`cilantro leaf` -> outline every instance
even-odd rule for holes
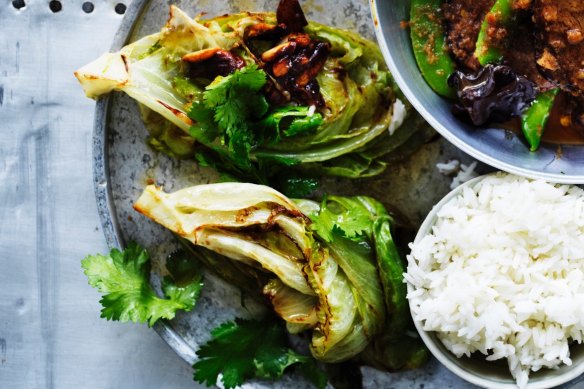
[[[219,76],[205,88],[203,95],[203,101],[193,102],[188,116],[195,121],[189,132],[194,137],[207,145],[213,142],[217,137],[222,136],[222,143],[227,146],[227,150],[234,164],[239,168],[249,170],[251,166],[250,154],[252,149],[258,143],[252,128],[252,123],[266,114],[269,108],[268,102],[261,91],[266,82],[266,74],[254,64],[252,64],[225,77]]]
[[[147,251],[135,243],[131,243],[124,251],[112,249],[109,255],[101,255],[87,256],[82,262],[82,266],[90,284],[104,294],[100,302],[103,306],[101,317],[112,320],[139,322],[148,322],[150,327],[160,318],[172,319],[178,310],[190,311],[194,306],[200,294],[202,286],[202,276],[199,271],[187,282],[183,281],[180,285],[176,283],[171,271],[171,276],[163,278],[162,286],[166,299],[158,297],[149,284],[150,264],[150,258]]]
[[[268,184],[268,178],[274,176],[282,165],[287,166],[298,164],[299,160],[278,156],[263,155],[259,151],[252,162],[251,154],[261,146],[277,143],[284,137],[290,137],[314,131],[323,124],[323,116],[309,107],[281,107],[271,111],[267,100],[263,93],[263,88],[267,81],[267,74],[253,63],[226,76],[219,76],[205,88],[202,98],[192,103],[188,113],[189,118],[193,119],[193,124],[189,130],[190,135],[217,153],[213,167],[239,179],[260,183]],[[315,184],[306,181],[303,190],[297,193],[308,193]]]
[[[202,99],[193,102],[187,115],[194,121],[189,130],[190,135],[212,150],[200,151],[196,157],[204,166],[210,166],[218,170],[231,181],[235,179],[269,185],[275,185],[289,195],[303,197],[313,192],[318,186],[318,182],[313,178],[302,178],[296,173],[292,178],[289,173],[281,175],[283,166],[291,166],[299,164],[299,160],[269,153],[262,153],[260,147],[279,142],[284,137],[290,137],[314,131],[323,124],[323,116],[309,107],[281,107],[271,110],[262,90],[267,81],[265,72],[253,64],[225,76],[219,76],[205,88]],[[251,156],[252,152],[255,152],[253,162]]]
[[[315,231],[320,238],[329,243],[333,241],[335,235],[344,237],[355,240],[359,240],[363,233],[371,228],[373,220],[369,211],[358,204],[351,205],[349,204],[344,205],[338,201],[336,197],[332,197],[330,200],[325,196],[323,199],[319,213],[311,215],[312,225],[312,230]]]
[[[251,168],[250,152],[254,141],[253,134],[250,134],[248,126],[244,123],[240,123],[237,127],[231,127],[225,130],[228,149],[235,165],[240,168],[246,169],[246,170]]]
[[[249,97],[247,96],[235,96],[238,94],[233,92],[233,87],[237,88],[239,93],[254,92],[258,92],[262,89],[266,82],[266,74],[254,64],[252,64],[227,76],[219,76],[210,84],[206,88],[204,95],[206,105],[211,108],[231,103],[230,99],[237,103],[241,103],[244,106],[248,107],[247,102],[240,97]],[[265,109],[263,112],[260,112],[255,116],[260,117],[265,113]]]
[[[300,355],[287,346],[287,333],[280,322],[269,320],[263,321],[236,319],[235,321],[222,324],[211,332],[212,338],[196,352],[200,359],[192,366],[195,370],[194,379],[200,383],[205,383],[209,386],[217,384],[219,374],[223,374],[222,381],[226,389],[230,389],[243,384],[246,380],[254,378],[276,379],[281,378],[285,371],[289,366],[314,362],[313,357]]]
[[[203,144],[207,145],[213,142],[219,135],[219,130],[215,124],[213,111],[205,106],[203,102],[199,101],[194,101],[191,106],[188,113],[189,118],[193,120],[194,124],[189,129],[189,134]]]

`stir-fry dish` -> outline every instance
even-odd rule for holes
[[[172,5],[169,20],[160,32],[143,38],[114,53],[108,53],[77,71],[76,75],[88,96],[94,98],[114,90],[123,91],[141,104],[143,117],[149,129],[151,146],[177,157],[196,157],[198,161],[244,181],[265,183],[282,171],[350,177],[367,177],[377,175],[385,169],[388,155],[405,155],[425,135],[413,136],[427,126],[400,95],[376,44],[355,33],[307,21],[297,0],[281,0],[276,13],[246,13],[227,15],[207,20],[199,18],[193,19]]]
[[[368,197],[326,197],[320,204],[310,200],[292,201],[269,187],[240,183],[220,183],[192,187],[170,194],[154,186],[148,186],[135,204],[135,209],[195,245],[192,249],[197,251],[199,246],[208,249],[200,252],[201,260],[210,268],[248,289],[258,288],[266,296],[291,333],[311,332],[310,352],[318,361],[341,362],[361,354],[379,335],[397,339],[404,337],[409,321],[403,278],[404,266],[391,234],[392,219],[382,204]],[[383,361],[390,370],[397,370],[416,362],[408,360],[424,349],[400,349],[387,344],[379,349],[383,353],[396,353],[396,358]]]
[[[451,367],[453,360],[464,356],[487,362],[506,359],[518,386],[524,388],[539,370],[577,363],[584,332],[578,311],[584,296],[582,220],[584,193],[580,188],[549,184],[504,174],[489,176],[462,188],[428,215],[406,261],[408,236],[398,212],[368,196],[335,196],[316,190],[315,178],[326,175],[354,178],[378,176],[390,162],[409,155],[434,135],[402,96],[384,62],[378,47],[360,35],[307,20],[297,0],[281,0],[275,13],[240,13],[205,19],[203,14],[193,19],[173,5],[163,30],[102,56],[75,73],[87,95],[93,98],[118,90],[137,100],[152,148],[176,158],[190,158],[219,171],[221,182],[196,185],[173,180],[180,177],[150,177],[130,203],[128,223],[158,223],[154,241],[135,229],[126,234],[160,255],[153,264],[148,250],[135,241],[106,255],[88,255],[81,263],[90,285],[100,291],[103,319],[144,323],[174,333],[176,324],[201,323],[208,308],[216,323],[206,339],[197,337],[191,358],[196,382],[232,389],[254,379],[275,380],[294,370],[318,387],[362,388],[361,366],[392,372],[418,368],[430,357],[426,345],[448,368],[472,382],[475,367]],[[522,132],[531,152],[545,142],[584,144],[584,3],[580,0],[412,0],[409,26],[414,53],[422,74],[435,93],[453,100],[453,113],[478,127],[495,123],[503,129]],[[208,304],[215,287],[239,290],[237,313],[223,324]],[[164,237],[177,239],[159,244]],[[452,181],[460,185],[461,173]]]
[[[428,83],[438,94],[456,100],[453,109],[454,114],[479,126],[492,122],[501,123],[503,128],[521,131],[531,151],[537,150],[542,140],[554,143],[584,143],[584,3],[578,0],[412,0],[411,5],[411,37],[415,56],[422,74]]]

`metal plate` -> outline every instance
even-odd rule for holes
[[[149,249],[154,262],[152,284],[159,285],[160,275],[164,273],[164,260],[177,246],[171,233],[141,216],[132,209],[132,205],[148,181],[153,180],[169,191],[193,185],[212,182],[218,177],[212,169],[198,167],[192,160],[173,160],[150,149],[145,143],[147,132],[141,121],[136,103],[123,94],[113,94],[98,101],[94,134],[94,183],[100,216],[108,244],[112,247],[121,247],[130,240],[135,240]],[[426,145],[408,160],[389,167],[384,174],[373,179],[362,180],[324,179],[323,192],[345,195],[367,194],[379,199],[392,209],[398,210],[411,225],[417,227],[434,204],[449,191],[450,179],[440,174],[435,167],[436,163],[456,159],[468,164],[474,160],[443,140],[439,139]],[[178,315],[174,320],[160,322],[154,328],[180,357],[189,363],[195,361],[198,345],[208,339],[209,331],[223,321],[237,317],[248,317],[263,308],[246,299],[242,307],[240,291],[210,274],[206,274],[204,292],[194,312]],[[397,387],[411,388],[413,384],[422,387],[471,387],[433,360],[425,368],[410,372],[391,374],[364,367],[364,381],[366,388]],[[329,0],[313,0],[302,3],[310,19],[357,31],[363,35],[373,39],[373,31],[367,2],[342,0],[331,7]],[[168,3],[163,0],[135,0],[129,8],[111,50],[117,50],[126,43],[160,29],[168,16]],[[275,10],[278,0],[236,1],[185,0],[173,2],[192,15],[206,10],[211,16],[229,12],[249,10],[256,11]],[[296,377],[288,377],[276,385],[283,388],[295,388],[308,385]],[[263,382],[253,382],[254,387],[275,387]],[[486,172],[490,168],[479,166],[479,172]]]
[[[554,182],[584,184],[584,145],[566,145],[561,147],[551,144],[543,144],[537,152],[531,153],[520,137],[515,134],[496,128],[487,127],[478,129],[455,118],[451,112],[451,103],[434,93],[421,76],[414,58],[409,37],[409,29],[402,28],[400,23],[405,20],[409,20],[410,0],[370,0],[380,46],[390,69],[403,92],[418,111],[435,129],[456,146],[481,161],[502,170],[532,178],[539,178]]]

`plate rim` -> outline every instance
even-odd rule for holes
[[[100,222],[106,241],[107,246],[111,249],[115,248],[122,249],[126,244],[122,237],[120,226],[116,216],[116,209],[110,184],[109,165],[107,157],[108,153],[108,140],[109,133],[107,125],[110,113],[111,98],[109,94],[97,99],[94,115],[94,123],[92,137],[93,179],[94,190]],[[133,0],[128,7],[116,32],[109,50],[113,52],[120,50],[129,40],[134,31],[137,22],[152,0]],[[185,340],[174,331],[171,322],[163,319],[156,322],[153,327],[158,334],[182,360],[191,365],[197,360],[195,351]]]

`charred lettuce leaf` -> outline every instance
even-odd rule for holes
[[[208,257],[203,262],[237,284],[244,283],[247,290],[257,287],[271,303],[275,311],[286,323],[290,333],[310,332],[310,351],[317,360],[331,363],[343,361],[356,357],[387,330],[391,328],[391,339],[398,338],[405,333],[409,316],[403,285],[403,263],[391,237],[392,219],[381,203],[367,197],[345,197],[329,196],[320,203],[309,200],[291,200],[273,189],[260,185],[240,183],[221,183],[191,187],[169,194],[154,186],[147,187],[134,206],[136,210],[172,231],[189,243],[192,250]],[[423,346],[418,341],[416,350],[425,353]]]

